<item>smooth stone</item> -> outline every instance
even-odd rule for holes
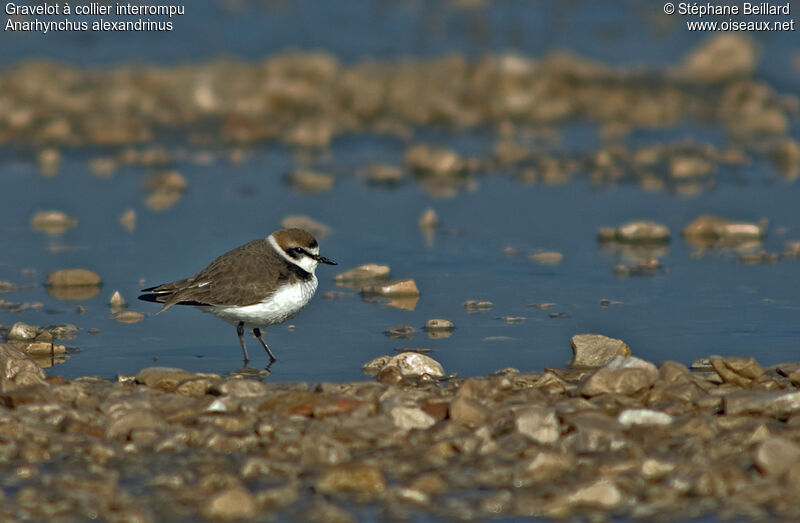
[[[77,225],[78,220],[60,211],[37,211],[31,219],[30,224],[34,230],[51,234],[60,234]]]
[[[557,265],[561,263],[563,259],[563,254],[559,252],[555,251],[549,251],[545,252],[540,252],[529,255],[529,259],[533,262],[542,265]]]
[[[83,269],[63,269],[52,273],[48,275],[46,285],[51,287],[68,286],[95,286],[100,284],[101,280],[97,274],[91,271]]]
[[[369,286],[365,287],[361,290],[362,294],[368,295],[373,294],[388,297],[412,297],[419,296],[420,292],[414,280],[412,278],[407,280],[402,280],[382,285]]]
[[[120,323],[127,324],[134,324],[142,321],[146,317],[143,313],[135,311],[120,311],[113,315],[114,320]]]
[[[669,229],[664,225],[651,221],[635,221],[627,223],[619,227],[616,231],[615,237],[617,241],[628,243],[665,243],[669,241],[670,235]]]
[[[339,284],[368,282],[374,280],[381,280],[388,279],[390,275],[390,267],[387,265],[381,265],[373,263],[369,263],[354,268],[337,275],[334,281]]]
[[[757,240],[763,237],[765,233],[765,227],[761,224],[742,222],[738,222],[715,216],[704,215],[699,217],[691,223],[684,229],[683,233],[686,238],[708,239],[713,240],[717,239],[741,241],[746,240]]]

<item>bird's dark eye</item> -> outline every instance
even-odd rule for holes
[[[288,251],[290,256],[295,257],[299,256],[305,253],[305,252],[302,248],[296,247],[294,248],[293,248]]]

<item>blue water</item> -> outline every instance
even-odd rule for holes
[[[0,149],[0,239],[0,278],[24,286],[0,297],[13,302],[41,302],[44,307],[15,314],[0,311],[0,323],[73,323],[81,329],[68,362],[47,371],[69,378],[92,374],[114,377],[156,364],[220,373],[234,371],[242,365],[235,328],[193,309],[176,307],[156,316],[155,305],[135,301],[139,288],[189,276],[225,251],[274,231],[287,214],[307,214],[333,228],[320,242],[323,255],[339,261],[339,267],[319,267],[319,294],[291,324],[267,329],[267,339],[279,360],[272,368],[272,380],[360,380],[362,363],[402,347],[429,347],[448,372],[476,376],[509,366],[528,371],[565,364],[570,357],[569,339],[575,333],[597,332],[624,339],[636,355],[655,361],[673,359],[686,363],[711,354],[755,356],[763,365],[798,359],[800,348],[798,259],[753,266],[736,263],[732,253],[713,251],[697,259],[679,232],[701,213],[745,220],[770,219],[765,250],[781,252],[784,241],[800,239],[799,185],[780,179],[772,165],[759,157],[747,167],[722,166],[716,185],[693,197],[643,190],[626,182],[611,187],[592,187],[581,172],[566,186],[526,185],[499,171],[474,178],[474,188],[440,200],[411,179],[393,189],[367,185],[354,173],[370,161],[401,164],[405,141],[359,134],[337,138],[322,169],[337,174],[332,192],[299,194],[282,182],[285,174],[297,166],[290,150],[270,143],[251,149],[242,165],[229,164],[226,149],[211,150],[216,159],[209,166],[181,159],[174,166],[190,183],[185,195],[168,211],[149,211],[140,185],[150,172],[126,166],[107,180],[90,176],[87,161],[106,150],[66,149],[60,174],[46,179],[36,172],[35,151],[21,147]],[[230,56],[256,61],[288,48],[323,49],[347,63],[367,58],[431,57],[457,51],[476,58],[485,53],[511,50],[537,57],[554,50],[569,50],[616,66],[657,67],[675,63],[708,34],[688,33],[678,18],[665,19],[659,4],[632,1],[611,3],[501,0],[476,9],[456,9],[446,2],[191,2],[171,34],[0,34],[0,67],[39,57],[96,67],[131,62],[174,64]],[[671,228],[672,238],[657,276],[618,278],[612,270],[622,259],[596,244],[597,227],[640,218],[657,220]],[[395,278],[415,278],[422,295],[413,312],[363,301],[356,292],[334,286],[336,273],[366,262],[388,263]],[[764,49],[757,76],[781,92],[799,92],[800,75],[790,62],[800,49],[794,34],[752,34]],[[79,302],[58,301],[41,286],[48,273],[67,266],[96,270],[105,283],[97,297]],[[419,129],[415,139],[436,141],[473,156],[490,150],[496,138],[484,129],[458,134],[440,129]],[[684,122],[674,129],[633,133],[629,146],[690,138],[726,146],[723,130]],[[79,219],[79,226],[56,238],[30,231],[29,219],[36,210],[55,208]],[[562,151],[579,154],[599,145],[593,126],[575,121],[562,130]],[[116,289],[147,318],[138,324],[121,325],[112,318],[106,302]],[[453,320],[457,328],[449,339],[430,339],[420,330],[428,318]],[[434,207],[443,224],[430,243],[419,230],[416,221],[425,208]],[[538,250],[558,250],[565,258],[558,266],[535,265],[526,256]],[[397,324],[412,324],[419,332],[410,341],[387,338],[382,331]],[[470,299],[493,301],[493,309],[468,315],[461,303]],[[135,231],[124,231],[116,220],[129,207],[138,213]],[[267,361],[252,338],[249,345],[254,366]],[[178,138],[162,145],[173,151],[189,147]],[[546,301],[557,304],[547,311],[530,306]],[[507,316],[524,316],[523,323],[506,324]],[[331,301],[323,296],[328,291],[347,292]],[[507,256],[505,247],[520,249],[521,256]],[[22,276],[23,269],[35,269],[35,275]],[[603,308],[603,299],[621,303]],[[51,252],[52,245],[70,248]]]

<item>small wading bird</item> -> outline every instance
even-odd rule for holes
[[[245,362],[249,361],[243,334],[246,327],[251,329],[266,351],[272,364],[276,359],[262,337],[260,328],[286,321],[296,315],[312,298],[319,284],[314,271],[319,263],[337,265],[334,261],[319,255],[318,243],[311,234],[301,229],[293,228],[274,232],[265,239],[257,239],[227,252],[216,259],[202,271],[189,278],[144,289],[138,299],[163,304],[159,313],[174,305],[192,305],[236,326]]]

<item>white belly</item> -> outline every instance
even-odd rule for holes
[[[235,306],[205,306],[197,307],[206,312],[208,312],[223,320],[236,325],[240,322],[244,322],[244,328],[264,327],[283,322],[294,316],[308,303],[315,293],[318,283],[317,277],[313,274],[311,280],[291,285],[287,284],[280,288],[269,298],[257,304],[239,307]]]

